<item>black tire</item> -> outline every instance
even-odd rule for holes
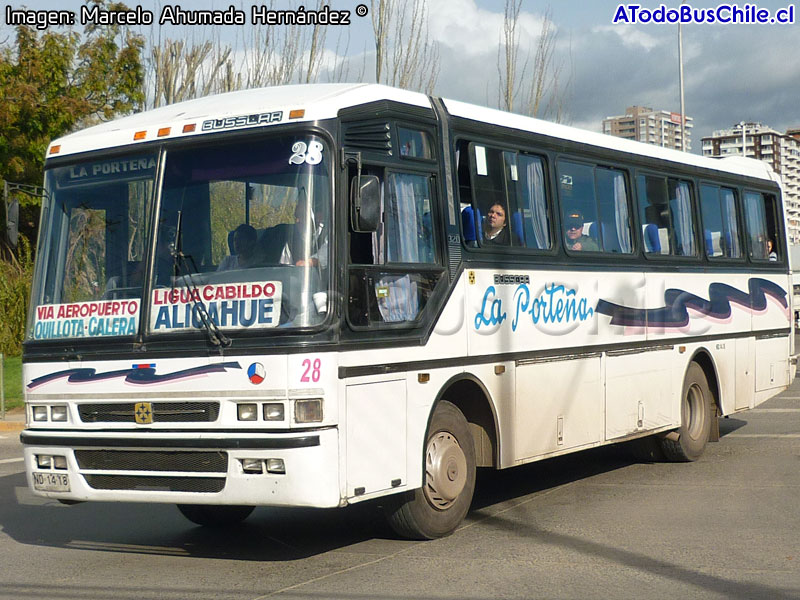
[[[201,526],[212,527],[222,527],[236,524],[246,519],[254,510],[254,506],[218,505],[202,505],[180,504],[176,506],[182,514],[190,521]]]
[[[666,459],[676,462],[688,462],[695,461],[701,457],[710,438],[712,419],[712,395],[704,372],[698,364],[693,362],[688,368],[684,381],[681,399],[681,425],[677,432],[677,440],[674,435],[668,435],[660,440]]]
[[[425,452],[425,471],[422,488],[388,498],[386,509],[389,524],[398,535],[410,539],[434,539],[451,534],[465,518],[471,504],[475,485],[476,469],[473,439],[464,415],[451,402],[441,401],[435,409],[426,439]]]

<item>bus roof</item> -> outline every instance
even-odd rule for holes
[[[614,150],[647,157],[762,179],[779,180],[767,163],[754,159],[741,157],[711,158],[622,138],[534,118],[452,100],[444,99],[449,115],[494,124],[523,131],[527,131],[559,139],[564,139],[606,149]]]
[[[336,117],[340,109],[380,100],[390,100],[406,104],[430,108],[430,100],[423,94],[376,84],[308,84],[270,87],[237,91],[190,100],[131,115],[79,131],[55,140],[49,146],[47,157],[59,156],[162,139],[180,138],[209,132],[291,122],[314,121]],[[302,116],[292,116],[293,111],[303,111]],[[134,135],[140,132],[146,132],[135,140]],[[160,135],[167,127],[171,131]],[[186,132],[186,126],[193,129]]]
[[[431,109],[430,99],[424,94],[376,84],[357,84],[318,84],[290,85],[244,90],[190,100],[131,115],[79,131],[54,140],[48,148],[47,158],[62,156],[162,139],[183,138],[221,130],[250,128],[271,124],[322,120],[336,117],[341,109],[384,100]],[[443,99],[450,115],[562,139],[570,140],[601,148],[763,179],[779,181],[766,162],[734,156],[720,160],[664,148],[454,100]]]

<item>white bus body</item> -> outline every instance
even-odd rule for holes
[[[788,387],[791,376],[791,287],[779,184],[763,163],[715,161],[487,109],[375,85],[314,85],[252,90],[196,100],[121,119],[55,140],[48,150],[45,205],[23,366],[29,428],[22,434],[28,482],[36,494],[65,501],[123,501],[175,503],[197,523],[243,519],[251,506],[335,507],[388,495],[390,522],[404,536],[428,538],[448,534],[468,510],[477,466],[505,468],[591,447],[640,439],[675,460],[695,460],[716,433],[716,418],[753,407]],[[247,254],[239,246],[239,270],[221,271],[223,255],[238,248],[228,214],[240,210],[263,257],[271,243],[278,251],[273,262],[243,268]],[[506,206],[509,246],[491,247],[481,217],[495,200]],[[594,239],[596,252],[572,252],[561,228],[576,217],[584,218],[583,239]],[[270,236],[308,221],[330,230],[324,245],[306,229],[278,248]],[[284,260],[293,240],[305,240],[305,258]],[[760,245],[765,236],[777,242],[778,261],[769,260]]]

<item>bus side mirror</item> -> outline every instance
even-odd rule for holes
[[[19,216],[19,203],[16,198],[6,205],[6,237],[10,246],[15,249],[18,244]]]
[[[351,222],[353,230],[360,233],[367,233],[376,232],[380,223],[381,215],[381,186],[379,178],[374,175],[362,175],[358,177],[352,177],[350,190],[351,198]]]

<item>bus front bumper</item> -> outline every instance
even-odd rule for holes
[[[128,433],[28,430],[21,432],[28,485],[38,495],[66,501],[110,501],[275,506],[335,507],[340,505],[338,430],[334,427],[298,433],[185,433],[132,432]]]

